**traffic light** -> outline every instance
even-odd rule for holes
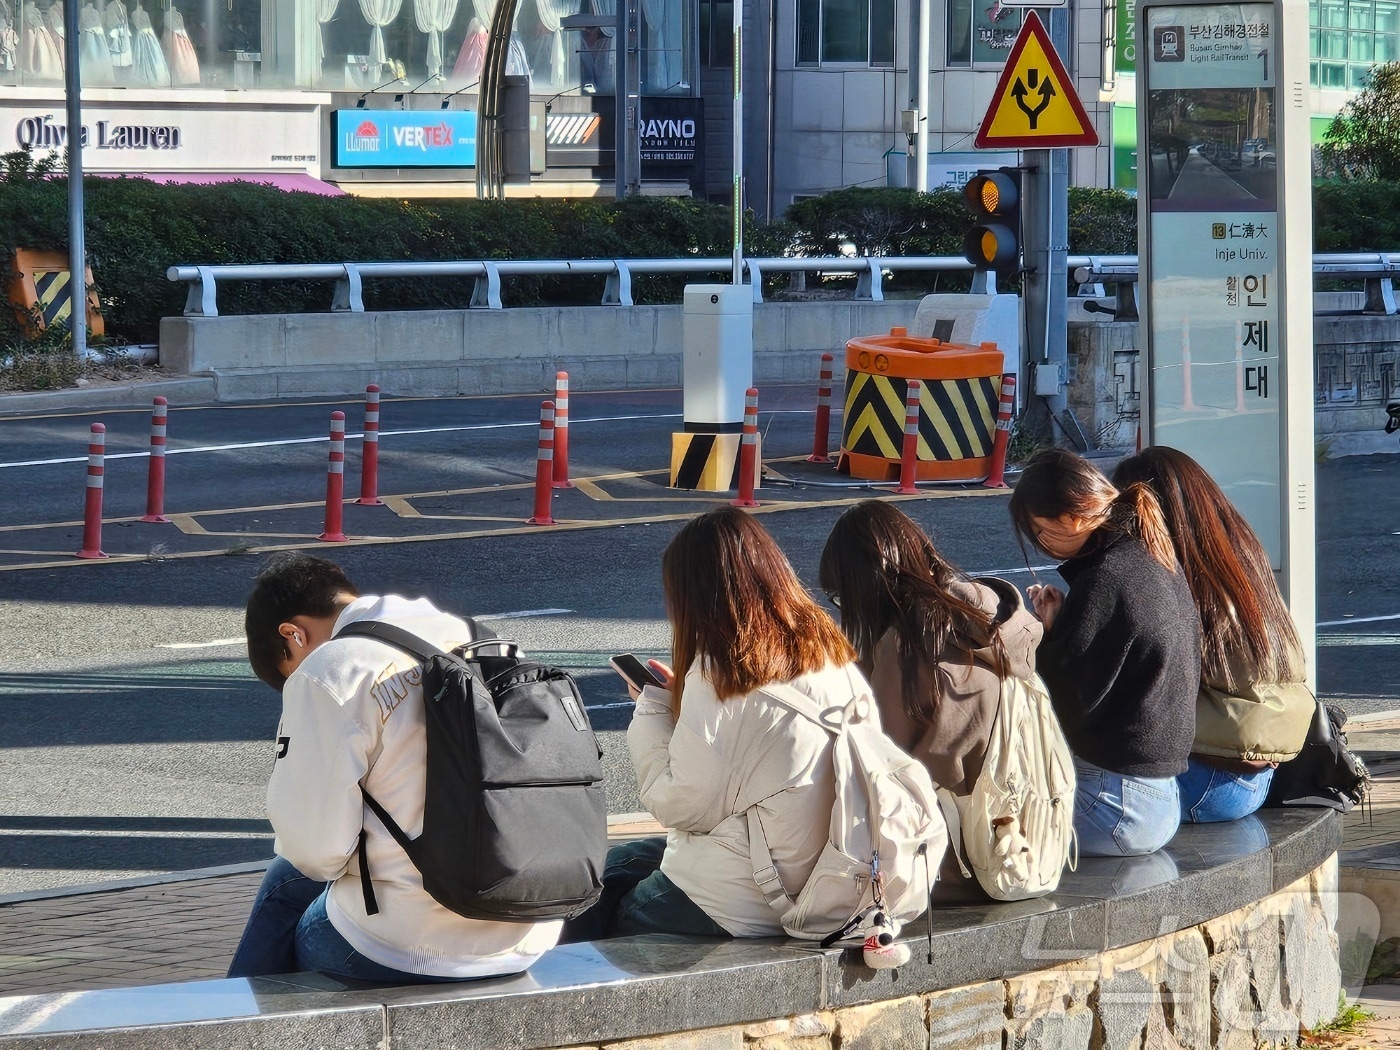
[[[1021,249],[1020,192],[1020,172],[1012,167],[980,172],[966,183],[962,194],[965,206],[974,219],[974,224],[965,237],[963,247],[964,257],[979,270],[1014,271],[1018,269]]]

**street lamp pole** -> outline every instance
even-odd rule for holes
[[[69,253],[70,291],[71,301],[69,322],[74,355],[81,362],[86,356],[87,348],[86,265],[82,149],[83,131],[81,107],[79,0],[64,0],[64,39],[66,114],[66,134],[70,249]]]

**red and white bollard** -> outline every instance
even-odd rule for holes
[[[140,520],[144,522],[164,523],[169,521],[163,511],[165,479],[168,411],[168,401],[164,396],[154,397],[149,454],[147,504],[146,513]]]
[[[92,423],[90,429],[82,548],[75,555],[80,558],[99,559],[108,557],[101,549],[103,486],[105,455],[105,425],[101,423]]]
[[[899,483],[894,491],[899,494],[913,494],[918,492],[915,483],[919,433],[920,402],[922,383],[918,379],[907,380],[906,415]]]
[[[539,434],[537,450],[537,464],[535,490],[534,514],[526,523],[537,525],[551,525],[555,523],[551,513],[554,467],[555,403],[546,399],[541,405]]]
[[[755,507],[760,505],[755,497],[755,486],[757,470],[758,390],[751,387],[747,389],[739,455],[739,478],[737,498],[731,502],[734,507]]]
[[[324,531],[317,539],[330,542],[341,542],[347,539],[343,532],[345,436],[345,414],[341,411],[334,411],[331,416],[330,433],[330,448],[327,481]]]
[[[830,463],[829,444],[830,410],[833,374],[833,354],[823,353],[821,357],[821,365],[820,378],[812,454],[807,457],[807,462],[818,463]]]
[[[360,496],[356,502],[361,505],[381,505],[382,501],[377,497],[377,491],[380,414],[380,386],[371,384],[366,387],[364,418]]]
[[[554,431],[552,488],[570,488],[574,486],[569,478],[568,452],[569,444],[569,379],[567,371],[559,371],[556,375],[556,386],[554,402]]]
[[[1008,373],[1003,375],[989,475],[983,487],[994,488],[1005,488],[1004,473],[1007,451],[1014,412],[1016,385],[1016,375]]]

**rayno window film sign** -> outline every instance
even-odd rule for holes
[[[1283,398],[1280,263],[1281,255],[1275,113],[1278,26],[1272,3],[1144,7],[1139,39],[1146,83],[1145,147],[1140,154],[1148,220],[1149,292],[1143,321],[1149,330],[1152,441],[1186,451],[1206,467],[1249,521],[1279,568],[1281,556],[1280,408]]]
[[[476,157],[477,115],[474,111],[458,110],[432,111],[347,109],[333,112],[332,135],[334,166],[348,168],[474,168]]]

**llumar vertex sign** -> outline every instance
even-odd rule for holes
[[[1060,58],[1054,48],[1043,25],[1034,11],[1028,11],[1021,30],[1008,57],[989,107],[974,142],[978,149],[1047,148],[1097,145],[1099,140]]]

